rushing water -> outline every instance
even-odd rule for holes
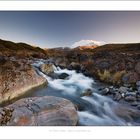
[[[136,113],[134,112],[136,111],[132,109],[127,106],[121,105],[116,102],[114,102],[111,98],[100,95],[98,90],[100,87],[100,85],[90,78],[85,76],[81,73],[77,73],[77,72],[73,70],[61,69],[58,67],[54,67],[54,73],[58,75],[62,74],[63,73],[67,73],[69,76],[65,79],[53,79],[50,77],[41,72],[38,67],[44,62],[38,62],[33,64],[33,65],[37,72],[39,74],[46,78],[48,82],[48,86],[37,90],[33,92],[29,95],[27,96],[50,96],[48,95],[53,96],[62,97],[67,99],[73,102],[78,108],[79,121],[78,125],[92,126],[95,125],[139,125],[139,122],[137,121],[137,117],[136,115],[134,119],[132,114]],[[81,93],[88,89],[92,89],[92,94],[91,96],[87,96],[81,97]],[[117,107],[117,112],[116,110]]]

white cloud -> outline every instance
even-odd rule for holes
[[[92,40],[81,40],[79,41],[74,43],[71,47],[74,48],[80,46],[100,46],[106,43]]]

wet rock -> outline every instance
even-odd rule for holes
[[[75,108],[73,104],[69,101],[65,99],[51,96],[44,96],[46,97],[41,97],[25,98],[18,101],[8,106],[8,110],[5,108],[0,108],[0,112],[4,112],[3,114],[5,114],[2,116],[1,114],[0,118],[1,126],[4,122],[4,125],[11,126],[69,126],[76,125],[78,120],[78,116]],[[2,110],[7,110],[8,113],[5,113],[5,112],[7,112]],[[11,112],[9,111],[12,110]],[[9,115],[9,119],[8,117]]]
[[[136,95],[137,98],[140,99],[140,92],[137,92]]]
[[[121,100],[122,96],[120,93],[116,92],[113,96],[113,100],[117,101]]]
[[[129,88],[121,86],[118,90],[121,94],[124,93],[126,93],[129,89]]]
[[[126,92],[125,96],[136,96],[137,93],[135,92]]]
[[[131,103],[131,106],[137,107],[136,106],[140,105],[140,103],[136,101],[135,101]]]
[[[53,79],[59,79],[59,75],[55,73],[51,73],[47,75]]]
[[[81,97],[86,96],[91,96],[92,94],[92,90],[90,89],[85,90],[82,94],[81,92]]]
[[[138,87],[138,93],[140,93],[140,87]]]
[[[133,102],[136,101],[136,97],[131,95],[128,96],[127,95],[124,99],[126,100],[125,101],[129,102]]]
[[[114,95],[117,91],[118,93],[118,89],[117,89],[112,86],[110,87],[109,88],[109,92],[107,93],[112,94]]]
[[[54,72],[53,64],[43,64],[40,66],[40,70],[44,73],[48,75]]]
[[[57,78],[62,79],[66,79],[69,75],[67,73],[63,73],[57,76],[59,77]]]
[[[136,83],[137,87],[140,87],[140,81],[137,81]]]
[[[109,92],[109,88],[105,87],[107,88],[100,89],[100,93],[103,95],[107,95]]]
[[[140,110],[140,105],[138,105],[137,108],[138,109]]]

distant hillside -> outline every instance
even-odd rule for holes
[[[110,52],[114,51],[121,52],[126,52],[126,50],[128,54],[128,52],[132,52],[135,53],[133,52],[137,53],[137,51],[140,51],[140,43],[131,43],[127,44],[109,44],[103,45],[95,49],[94,51],[98,52],[103,51],[112,51]]]
[[[46,57],[46,52],[42,49],[38,47],[34,47],[30,45],[23,43],[15,43],[10,41],[2,40],[0,38],[0,56],[9,56],[7,57],[12,56],[21,57],[25,58],[23,57],[32,57],[39,58]]]

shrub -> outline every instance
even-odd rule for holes
[[[100,79],[100,80],[108,82],[109,81],[111,77],[111,73],[107,70],[104,70],[103,74],[99,69],[98,71],[98,75]]]
[[[118,84],[116,85],[121,84],[121,77],[127,72],[125,70],[116,72],[114,73],[109,72],[111,71],[105,70],[102,72],[99,70],[98,71],[98,75],[101,81],[110,82],[108,83]]]
[[[121,79],[122,77],[126,72],[124,69],[123,71],[119,71],[113,74],[112,76],[112,80],[113,84],[120,84],[121,83]]]

